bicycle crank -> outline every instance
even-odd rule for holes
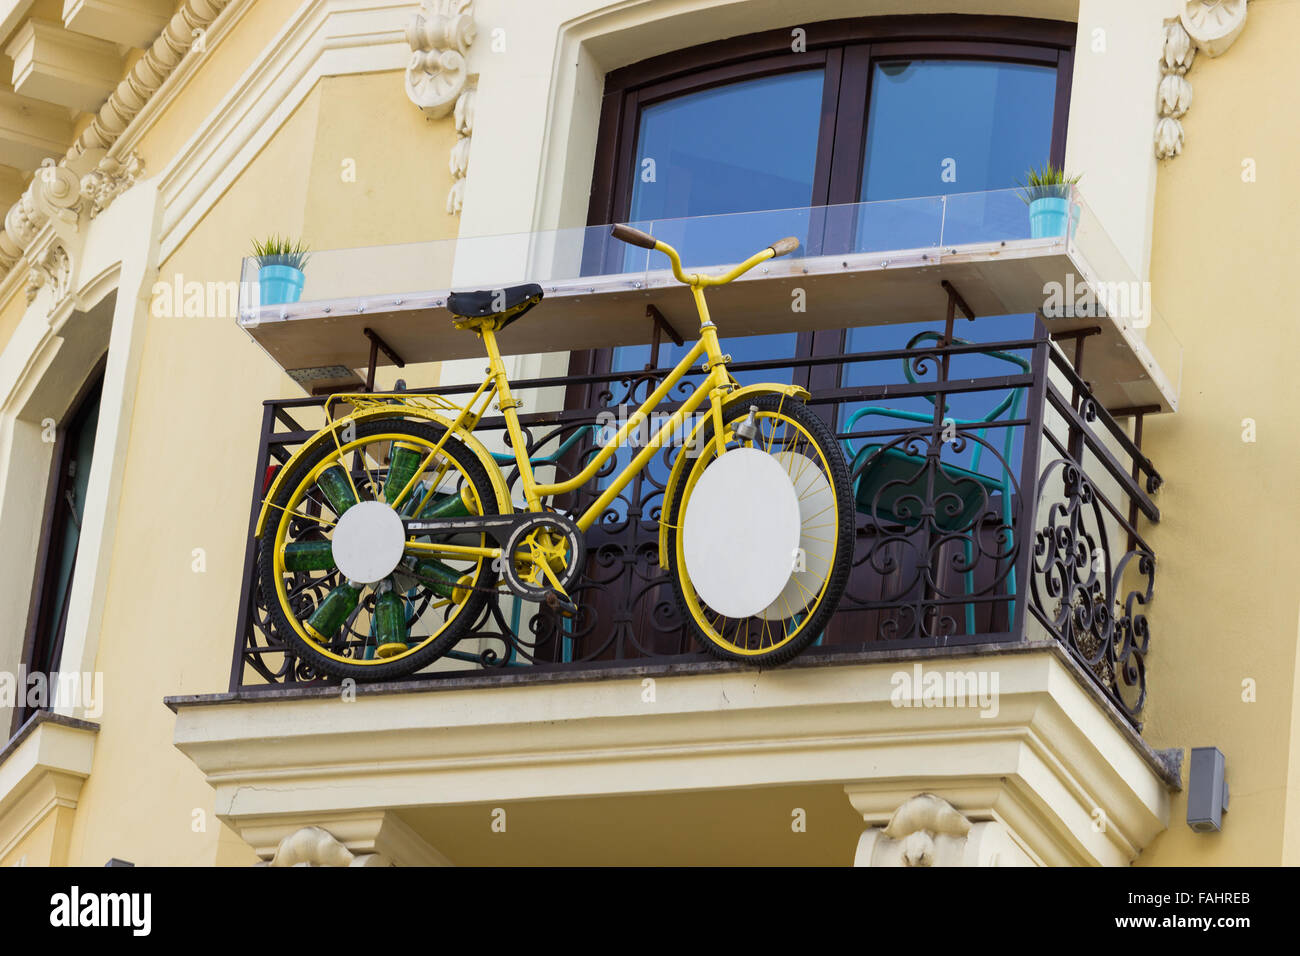
[[[493,569],[501,574],[511,592],[524,600],[546,604],[565,616],[572,616],[576,608],[567,592],[579,577],[584,546],[584,534],[572,519],[557,512],[542,512],[496,516],[470,516],[429,520],[407,519],[403,521],[407,535],[435,534],[444,535],[485,534],[501,549],[502,555],[493,562]]]
[[[577,610],[567,592],[579,576],[583,551],[583,534],[574,521],[559,513],[535,513],[529,515],[513,529],[504,547],[505,559],[501,570],[510,590],[522,599],[546,604],[554,610],[571,617]]]

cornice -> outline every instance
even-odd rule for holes
[[[49,222],[58,222],[75,232],[83,219],[94,218],[144,172],[138,155],[112,151],[119,139],[177,68],[197,49],[203,51],[207,30],[232,0],[184,0],[165,28],[130,70],[59,163],[41,166],[21,198],[6,212],[0,238],[0,289],[11,291],[13,273],[27,273],[29,300],[49,280],[58,278],[50,265],[46,248],[29,255],[35,239]]]

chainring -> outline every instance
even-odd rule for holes
[[[572,519],[557,512],[544,512],[522,517],[509,533],[498,568],[511,592],[522,599],[540,603],[556,590],[541,568],[541,562],[545,561],[566,594],[579,577],[581,570],[581,557],[584,553],[584,534]]]

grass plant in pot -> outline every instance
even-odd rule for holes
[[[263,241],[253,240],[254,257],[259,263],[259,292],[261,305],[274,305],[294,303],[300,300],[305,279],[304,269],[309,257],[308,251],[301,241],[291,242],[288,238],[273,235]]]
[[[1062,170],[1047,162],[1042,168],[1030,168],[1020,190],[1021,197],[1029,207],[1031,238],[1052,238],[1065,236],[1068,222],[1071,239],[1077,230],[1079,207],[1074,203],[1072,216],[1071,197],[1074,185],[1081,179],[1079,175],[1067,176]]]

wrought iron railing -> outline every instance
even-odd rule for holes
[[[809,387],[812,407],[832,424],[849,458],[857,509],[854,569],[836,615],[807,655],[838,655],[865,650],[1020,642],[1051,636],[1067,648],[1121,713],[1136,723],[1144,703],[1148,623],[1155,559],[1138,523],[1160,519],[1151,497],[1161,480],[1129,431],[1098,404],[1064,352],[1036,322],[1032,336],[971,344],[923,331],[905,348],[738,363],[732,369],[743,382],[783,378]],[[585,570],[573,594],[580,611],[572,620],[504,594],[489,602],[469,637],[439,666],[408,680],[435,680],[470,670],[592,668],[627,662],[709,660],[686,636],[666,571],[658,567],[656,534],[665,481],[678,447],[671,447],[618,497],[588,534]],[[265,402],[231,680],[231,690],[325,681],[293,658],[269,621],[258,578],[251,531],[271,473],[325,421],[323,397]],[[525,407],[567,407],[522,416],[531,454],[553,457],[556,476],[569,477],[595,452],[601,414],[639,405],[663,372],[650,369],[516,382]],[[478,433],[493,448],[503,450],[503,421],[485,419]],[[591,487],[555,504],[579,512],[599,493]],[[419,393],[466,398],[474,387],[444,386]],[[519,474],[506,471],[513,489]]]

